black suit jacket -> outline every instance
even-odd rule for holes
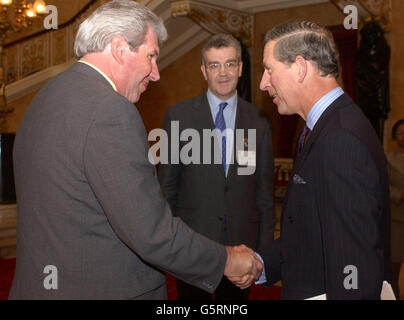
[[[252,248],[268,246],[273,240],[274,213],[273,202],[273,158],[271,128],[268,119],[259,108],[238,97],[238,104],[235,125],[235,129],[244,129],[244,137],[251,140],[247,134],[247,129],[255,129],[256,135],[256,169],[252,175],[238,175],[239,166],[237,161],[230,165],[226,178],[222,163],[213,164],[202,164],[204,153],[202,139],[200,153],[200,164],[185,164],[181,162],[177,164],[161,164],[159,171],[160,180],[163,192],[171,207],[174,214],[182,219],[195,230],[214,240],[231,245],[244,244]],[[206,94],[174,105],[167,109],[164,120],[164,128],[169,134],[169,139],[171,143],[171,121],[179,121],[180,134],[184,129],[191,128],[196,129],[202,138],[204,129],[214,130],[214,125]],[[253,141],[244,140],[245,145],[240,148],[253,148]],[[236,140],[233,148],[235,157],[240,147],[236,147]],[[212,140],[212,156],[214,145],[217,141],[215,135]],[[180,140],[180,149],[189,142]]]
[[[378,138],[370,124],[361,111],[347,95],[343,95],[327,108],[316,124],[301,153],[297,155],[285,198],[281,222],[281,237],[274,244],[271,251],[263,253],[269,285],[282,279],[282,299],[302,299],[326,293],[328,299],[379,299],[383,280],[390,280],[391,276],[389,226],[390,217],[389,202],[389,193],[385,157]],[[355,285],[355,278],[350,282],[350,277],[355,277],[350,266],[354,266],[357,271],[357,289],[345,289],[347,282]]]

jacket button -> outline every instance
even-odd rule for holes
[[[218,216],[218,220],[222,222],[224,219],[224,217],[220,216]]]
[[[293,224],[294,220],[290,215],[288,218],[289,219],[289,223],[292,224]]]
[[[224,191],[227,192],[228,192],[229,188],[228,186],[225,186]]]

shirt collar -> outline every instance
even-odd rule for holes
[[[228,110],[231,109],[233,110],[237,105],[237,92],[231,97],[225,101],[220,100],[218,97],[216,97],[208,88],[207,94],[207,98],[210,106],[212,110],[217,112],[219,109],[219,104],[223,102],[227,102],[229,104],[228,105],[225,110],[228,109]]]
[[[324,95],[321,99],[317,101],[308,114],[306,119],[306,123],[307,127],[312,131],[316,123],[323,113],[337,98],[341,96],[344,92],[341,87],[338,86]]]
[[[117,90],[116,86],[112,80],[103,72],[100,69],[88,62],[87,61],[79,60],[78,62],[84,63],[85,64],[91,67],[100,73],[111,85],[116,92],[117,92]]]

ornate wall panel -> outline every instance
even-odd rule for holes
[[[61,64],[67,61],[67,57],[68,43],[69,43],[67,35],[67,28],[65,28],[52,32],[51,37],[51,65],[54,65]]]
[[[43,37],[37,38],[24,42],[20,47],[21,61],[21,77],[25,77],[42,70],[49,66],[48,62],[49,44],[49,34],[47,34]]]
[[[19,67],[20,63],[19,62],[18,48],[19,47],[15,46],[7,50],[5,50],[4,63],[6,67],[5,69],[6,81],[7,84],[14,82],[18,80],[18,75],[20,74]]]
[[[63,26],[58,29],[49,31],[30,38],[28,40],[8,45],[6,44],[4,48],[4,68],[7,81],[7,84],[11,84],[41,70],[63,64],[68,62],[74,58],[73,46],[76,33],[81,22],[97,8],[104,3],[108,2],[108,0],[98,0],[92,5],[79,17],[73,22],[67,26]],[[82,4],[88,2],[88,0],[82,0]]]
[[[348,5],[353,5],[357,7],[358,11],[358,15],[362,22],[369,22],[370,20],[374,20],[378,21],[382,25],[383,29],[387,32],[391,31],[392,15],[392,7],[391,0],[331,0],[336,6],[342,10]]]
[[[181,16],[187,16],[204,29],[212,34],[224,32],[233,34],[233,35],[242,39],[247,46],[253,46],[253,38],[254,16],[248,13],[220,7],[220,6],[203,3],[191,0],[171,0],[172,14],[174,17]]]

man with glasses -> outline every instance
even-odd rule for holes
[[[170,205],[174,215],[178,216],[196,231],[215,241],[229,245],[242,243],[255,250],[268,246],[273,240],[274,211],[273,206],[273,158],[271,128],[261,109],[248,103],[237,95],[238,78],[242,76],[241,46],[235,38],[226,34],[217,34],[208,40],[202,50],[202,62],[201,71],[208,85],[208,90],[198,97],[173,105],[167,109],[163,126],[169,136],[169,152],[179,152],[189,141],[182,141],[171,132],[172,124],[178,124],[180,134],[186,129],[194,129],[200,134],[200,162],[184,162],[179,155],[170,154],[168,164],[161,164],[159,172],[163,192]],[[215,299],[247,299],[249,291],[246,287],[242,291],[224,277],[215,292]],[[179,299],[212,299],[210,294],[178,280],[177,285]],[[239,169],[247,165],[241,160],[243,151],[253,168],[248,174],[241,174]],[[212,136],[210,148],[204,149],[204,130],[217,131]],[[236,142],[236,130],[243,130],[242,144]],[[180,145],[179,150],[175,151],[170,147]],[[255,135],[246,134],[251,128]],[[206,164],[207,157],[212,161]],[[172,159],[179,159],[178,164]],[[211,150],[211,156],[206,155]]]

